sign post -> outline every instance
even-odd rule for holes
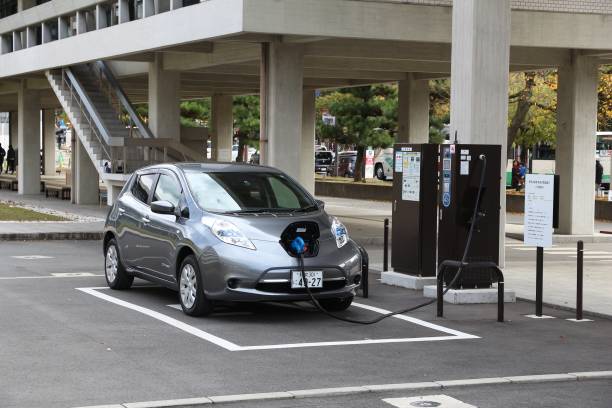
[[[374,151],[371,146],[366,149],[365,156],[365,177],[366,179],[370,179],[374,177]]]
[[[524,245],[537,246],[536,277],[536,317],[542,317],[543,294],[543,272],[544,248],[552,246],[553,223],[555,188],[555,180],[553,175],[527,174],[525,184],[525,211],[524,234]]]

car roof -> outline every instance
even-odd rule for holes
[[[254,173],[258,172],[271,173],[280,173],[280,171],[275,168],[247,163],[214,162],[192,163],[187,162],[183,163],[168,163],[152,165],[141,169],[137,172],[155,171],[165,169],[171,170],[174,169],[184,172],[249,172]]]

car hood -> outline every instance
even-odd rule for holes
[[[292,223],[300,221],[309,221],[316,222],[319,226],[321,242],[333,238],[331,231],[331,217],[324,211],[319,210],[311,213],[294,215],[284,214],[252,214],[230,215],[213,215],[204,217],[202,221],[210,227],[216,219],[222,219],[230,222],[237,226],[250,240],[261,241],[278,242],[282,233]]]

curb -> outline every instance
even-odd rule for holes
[[[103,232],[93,232],[49,232],[27,233],[4,233],[0,234],[0,241],[38,241],[61,240],[101,240],[103,237]]]
[[[399,391],[438,390],[461,387],[493,385],[539,384],[553,382],[567,382],[612,379],[612,371],[596,371],[594,372],[578,372],[558,374],[544,374],[472,379],[396,384],[373,385],[289,391],[280,392],[244,394],[158,401],[127,403],[91,406],[79,408],[157,408],[186,407],[195,408],[213,404],[222,404],[242,402],[249,402],[272,400],[288,400],[304,398],[315,398],[341,396],[370,393],[379,393]]]

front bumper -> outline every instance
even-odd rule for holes
[[[199,258],[206,296],[213,300],[254,302],[261,301],[292,301],[309,300],[309,295],[305,289],[291,289],[291,271],[299,271],[298,260],[288,255],[278,242],[253,241],[258,250],[254,251],[221,243],[206,250]],[[310,289],[316,298],[340,298],[353,296],[362,277],[361,255],[356,244],[350,240],[343,248],[338,249],[334,241],[320,242],[319,256],[304,259],[304,269],[312,271],[323,271],[323,288]]]

